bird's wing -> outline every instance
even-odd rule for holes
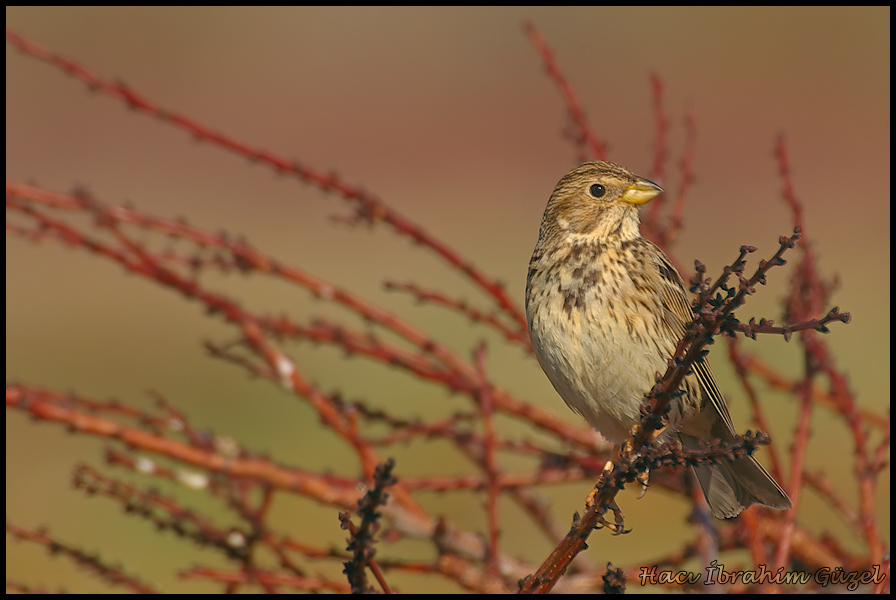
[[[661,301],[665,309],[663,321],[677,344],[685,334],[687,325],[693,318],[693,313],[687,297],[685,285],[682,278],[665,254],[655,245],[648,241],[655,248],[656,252],[652,253],[656,258],[656,264],[662,284],[660,290]],[[729,431],[732,435],[736,433],[724,398],[719,389],[707,360],[694,363],[693,369],[702,389]]]

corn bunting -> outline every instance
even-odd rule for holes
[[[562,177],[550,198],[542,220],[539,238],[529,265],[526,293],[526,308],[529,331],[538,361],[564,402],[614,444],[621,444],[639,421],[644,395],[655,385],[655,373],[664,371],[693,315],[681,276],[661,249],[641,236],[638,208],[663,191],[658,185],[612,163],[589,161]],[[676,434],[686,449],[694,449],[711,440],[731,441],[735,431],[724,399],[717,386],[707,360],[697,364],[680,386],[684,394],[672,400],[668,426],[657,439],[662,442]],[[695,467],[696,475],[715,518],[732,518],[754,503],[782,510],[793,507],[785,492],[752,456]]]

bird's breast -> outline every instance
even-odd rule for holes
[[[643,276],[636,267],[624,268],[618,248],[580,248],[572,247],[532,260],[527,287],[526,306],[531,338],[539,361],[552,384],[567,404],[582,415],[607,438],[617,443],[627,436],[629,428],[637,422],[644,395],[654,384],[654,372],[664,370],[665,358],[650,333],[657,325],[655,315],[663,313],[658,297],[651,298],[639,292]]]

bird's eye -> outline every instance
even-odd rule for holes
[[[606,188],[600,184],[594,184],[588,189],[591,195],[596,198],[600,198],[604,196],[606,192]]]

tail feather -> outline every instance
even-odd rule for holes
[[[789,509],[793,506],[787,495],[771,476],[753,457],[749,456],[733,461],[725,461],[712,465],[701,465],[693,468],[713,514],[716,518],[731,518],[736,516],[747,507],[753,504],[759,504],[777,509]],[[700,442],[694,437],[679,433],[683,446],[688,449],[698,449]]]

